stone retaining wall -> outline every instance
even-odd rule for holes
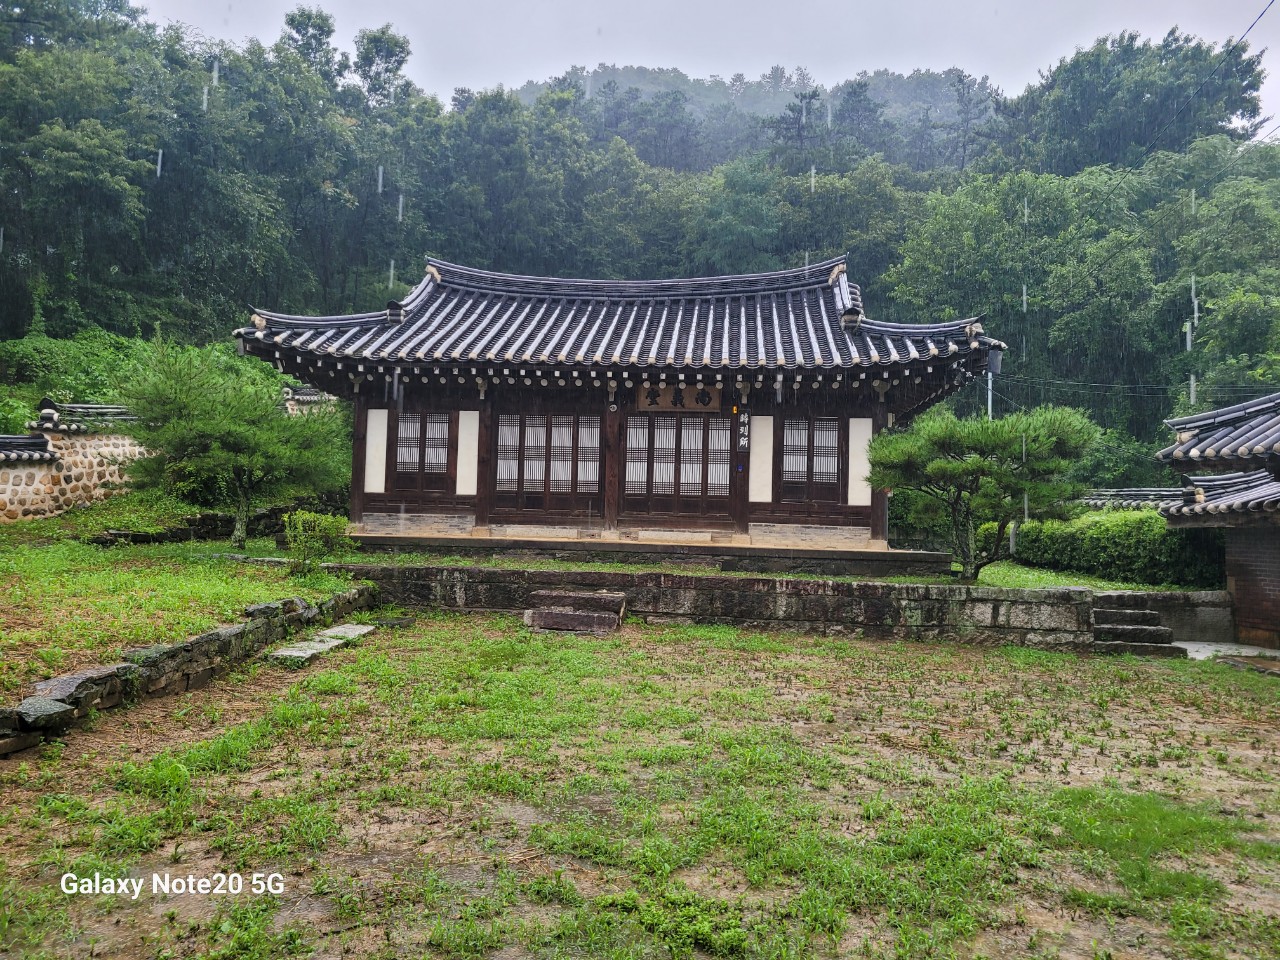
[[[114,434],[76,434],[56,432],[43,432],[55,456],[54,461],[0,464],[0,523],[59,514],[76,505],[102,499],[117,491],[114,486],[124,483],[123,466],[143,454],[143,450],[131,437]]]
[[[1089,650],[1092,646],[1092,592],[1082,588],[1023,590],[947,585],[921,585],[757,577],[580,571],[549,571],[464,567],[345,564],[328,566],[377,583],[384,602],[408,606],[465,610],[522,611],[532,606],[530,594],[539,590],[608,590],[626,593],[626,613],[653,622],[677,620],[834,634],[859,632],[873,639],[920,639],[987,645],[1011,644],[1058,650]]]
[[[216,512],[205,512],[182,519],[182,525],[155,532],[120,530],[107,530],[103,534],[90,538],[89,542],[103,546],[181,542],[200,540],[230,539],[234,528],[234,515]],[[275,537],[279,545],[283,547],[284,516],[296,510],[323,511],[321,506],[317,501],[302,500],[294,503],[259,509],[250,514],[247,530],[249,537]]]
[[[362,584],[313,606],[298,598],[246,608],[248,622],[220,627],[182,642],[135,648],[125,651],[123,662],[84,669],[36,683],[33,695],[14,708],[0,708],[0,756],[35,746],[47,737],[57,736],[91,711],[102,711],[144,696],[163,696],[203,687],[237,663],[248,658],[266,646],[287,637],[294,629],[314,624],[327,624],[357,609],[370,609],[377,600],[377,588]]]
[[[1234,621],[1232,596],[1226,591],[1125,591],[1125,595],[1143,597],[1144,609],[1156,611],[1160,617],[1160,625],[1171,628],[1174,642],[1234,643],[1237,639]]]

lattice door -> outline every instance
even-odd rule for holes
[[[727,517],[732,447],[731,422],[726,416],[646,414],[627,417],[624,480],[624,510],[633,513],[667,513]]]
[[[786,418],[783,422],[780,492],[782,501],[799,502],[840,502],[840,420],[836,418]]]
[[[536,511],[571,511],[601,509],[597,501],[601,492],[601,419],[597,416],[500,414],[498,418],[495,490],[497,506]]]

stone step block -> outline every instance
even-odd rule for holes
[[[1141,609],[1102,609],[1095,606],[1094,611],[1094,623],[1098,625],[1134,625],[1157,626],[1161,625],[1160,615],[1158,611]]]
[[[1127,654],[1167,658],[1186,658],[1188,654],[1185,648],[1163,643],[1117,642],[1095,642],[1092,647],[1092,652],[1103,654]]]
[[[625,610],[626,593],[605,590],[593,591],[580,591],[548,589],[532,591],[529,596],[529,601],[534,608],[559,609],[569,611],[604,612],[612,613],[620,617]]]
[[[1171,644],[1174,638],[1173,631],[1169,628],[1161,626],[1133,625],[1098,625],[1093,628],[1094,639],[1098,642],[1111,642],[1157,644]]]
[[[1099,591],[1093,593],[1095,609],[1100,608],[1112,610],[1123,609],[1148,609],[1148,597],[1144,593],[1132,591]]]
[[[587,632],[601,634],[616,631],[620,624],[620,617],[614,613],[595,611],[579,611],[540,608],[525,611],[525,624],[536,629],[562,631]]]

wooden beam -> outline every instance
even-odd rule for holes
[[[494,426],[493,401],[487,397],[479,401],[477,484],[474,526],[488,528],[496,480],[495,457],[496,437]]]
[[[361,523],[363,519],[364,499],[364,470],[366,435],[366,405],[363,397],[357,392],[354,397],[354,417],[352,455],[350,500],[350,520],[355,523]]]
[[[888,541],[888,496],[883,489],[873,488],[871,498],[870,529],[870,539]],[[885,403],[877,401],[871,404],[872,430],[872,438],[887,427],[889,409]]]
[[[604,463],[603,491],[604,501],[603,509],[605,530],[612,531],[618,528],[619,503],[622,472],[622,440],[623,418],[619,403],[614,403],[609,405],[602,419],[602,448]]]

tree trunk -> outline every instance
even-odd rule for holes
[[[237,485],[237,495],[234,525],[232,536],[232,544],[234,548],[242,550],[245,546],[247,538],[247,528],[249,516],[250,499],[247,490]]]
[[[961,564],[960,580],[970,584],[976,580],[978,570],[976,562],[976,535],[972,515],[962,508],[954,510],[952,519],[955,559]]]

